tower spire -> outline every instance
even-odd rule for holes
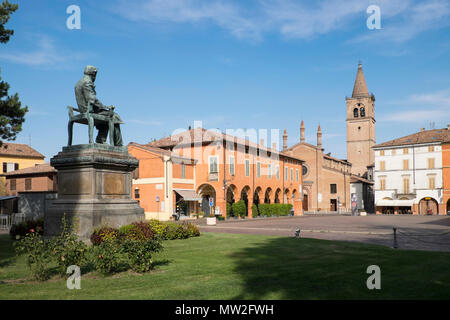
[[[304,122],[302,119],[301,123],[300,132],[300,142],[305,142],[305,131]]]
[[[367,86],[362,68],[362,64],[359,60],[357,73],[354,85],[352,96],[352,98],[367,97],[369,97],[369,92]]]

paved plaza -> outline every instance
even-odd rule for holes
[[[397,228],[397,248],[402,249],[412,249],[436,251],[450,251],[450,217],[446,216],[386,215],[352,216],[339,216],[313,216],[266,218],[221,221],[215,226],[207,226],[203,222],[199,222],[201,232],[217,232],[274,235],[293,237],[296,229],[300,229],[300,237],[331,240],[351,241],[378,244],[393,247],[394,243],[393,228]]]

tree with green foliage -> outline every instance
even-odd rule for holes
[[[8,83],[1,80],[1,75],[0,78],[0,139],[13,140],[15,139],[17,134],[22,130],[22,124],[25,120],[25,115],[28,111],[28,106],[22,107],[18,94],[8,95],[8,91],[10,87]],[[12,35],[14,34],[14,30],[8,29],[5,28],[5,24],[9,21],[11,14],[17,10],[19,5],[13,4],[6,0],[0,4],[0,43],[7,43]],[[2,144],[2,140],[0,140],[0,147]]]

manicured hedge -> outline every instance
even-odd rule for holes
[[[259,204],[258,207],[260,215],[269,217],[274,216],[274,217],[281,216],[287,216],[289,215],[292,208],[292,204],[281,204],[277,203],[271,204],[267,204],[263,203],[265,204]]]
[[[251,208],[252,210],[252,217],[254,218],[258,217],[259,213],[258,206],[255,204],[253,204]]]
[[[246,216],[247,212],[246,206],[244,200],[240,200],[236,202],[232,205],[232,211],[234,212],[235,216],[239,216],[244,217]]]

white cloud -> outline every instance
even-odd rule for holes
[[[357,37],[350,42],[356,42],[375,41],[380,42],[387,41],[395,43],[403,43],[412,39],[424,32],[431,30],[444,28],[450,26],[450,3],[446,0],[432,0],[419,2],[415,4],[411,3],[404,7],[400,7],[396,14],[386,16],[383,12],[383,7],[381,7],[382,30],[376,30],[368,31],[363,35]],[[395,17],[395,21],[389,18]]]
[[[69,62],[82,59],[86,56],[86,54],[78,53],[67,53],[62,51],[55,46],[55,41],[46,35],[40,35],[32,37],[36,44],[36,48],[28,52],[12,52],[12,51],[0,53],[0,59],[19,64],[23,64],[33,66],[63,66]]]
[[[432,93],[422,94],[415,94],[406,99],[406,103],[411,107],[403,110],[381,115],[379,119],[380,121],[401,122],[407,123],[429,121],[439,121],[442,119],[450,119],[450,90],[445,90]],[[415,105],[420,107],[420,109],[412,109],[411,106]]]
[[[131,1],[120,0],[114,11],[131,21],[141,21],[153,23],[198,23],[204,21],[213,23],[241,39],[261,40],[264,34],[276,32],[287,38],[296,38],[307,39],[339,30],[363,28],[363,33],[350,41],[354,42],[380,40],[399,42],[408,41],[423,32],[432,29],[445,27],[449,25],[450,6],[447,0],[416,1],[410,0],[348,0],[344,2],[340,0],[305,1],[283,0],[256,0],[243,3],[236,1],[214,0],[203,1],[199,0],[141,0]],[[365,28],[368,15],[366,11],[367,7],[374,4],[381,7],[382,30],[369,30]]]
[[[205,1],[195,0],[142,0],[133,2],[121,0],[119,6],[114,10],[129,20],[136,21],[143,21],[155,23],[167,22],[180,23],[194,23],[204,21],[210,21],[225,29],[238,38],[248,38],[258,40],[260,37],[258,26],[250,19],[244,17],[239,7],[234,5],[229,2],[218,0]]]

